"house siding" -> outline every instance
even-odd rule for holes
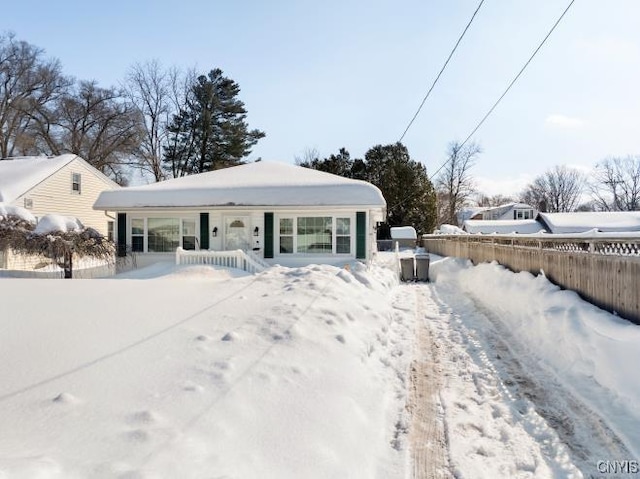
[[[150,218],[167,218],[192,219],[196,220],[196,235],[201,240],[195,249],[201,249],[209,239],[209,250],[216,251],[225,250],[225,226],[229,218],[238,217],[248,221],[248,249],[273,264],[281,264],[287,266],[299,266],[312,263],[321,263],[341,265],[357,259],[363,260],[370,259],[375,249],[375,223],[381,219],[381,214],[369,210],[365,211],[348,208],[312,209],[307,208],[265,209],[261,208],[249,209],[240,208],[220,209],[212,209],[208,211],[164,208],[165,209],[134,209],[126,210],[126,231],[122,233],[122,225],[119,220],[117,236],[120,240],[124,235],[127,247],[131,246],[131,219],[144,219],[145,228]],[[351,253],[314,254],[304,253],[283,254],[279,252],[279,219],[285,217],[326,216],[351,219]],[[145,239],[144,252],[133,253],[138,267],[143,266],[159,261],[173,261],[175,252],[160,253],[148,251],[147,241]],[[203,230],[202,215],[208,215],[207,230]],[[119,212],[117,217],[122,218],[125,213]],[[216,237],[211,233],[217,228]],[[334,242],[336,233],[334,224]]]
[[[11,203],[16,206],[25,207],[25,200],[30,200],[31,204],[29,211],[35,216],[39,218],[47,214],[57,214],[76,217],[87,227],[93,228],[106,236],[109,221],[114,221],[114,215],[106,216],[104,211],[94,210],[93,205],[97,198],[99,193],[107,189],[114,189],[118,186],[106,179],[99,176],[94,169],[78,159],[74,159],[55,173],[22,195]],[[81,186],[80,193],[72,192],[72,173],[81,173]]]

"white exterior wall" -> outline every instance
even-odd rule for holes
[[[25,207],[25,200],[31,200],[32,206],[29,210],[33,215],[39,218],[47,214],[57,214],[77,217],[87,227],[91,227],[106,236],[108,221],[115,221],[106,216],[104,211],[93,210],[93,205],[101,191],[119,188],[116,184],[105,178],[93,168],[78,159],[74,159],[55,173],[16,199],[11,204],[16,206]],[[79,173],[81,177],[81,188],[79,194],[72,191],[72,173]]]
[[[192,219],[196,221],[196,237],[200,239],[200,213],[209,213],[209,249],[215,251],[225,250],[225,218],[242,217],[248,218],[249,249],[261,258],[264,258],[264,216],[265,212],[274,213],[274,257],[265,259],[268,263],[289,266],[298,266],[314,263],[343,265],[356,259],[356,212],[363,210],[366,214],[366,259],[370,259],[376,250],[376,222],[384,220],[382,211],[364,208],[300,209],[292,208],[282,209],[265,207],[260,209],[238,208],[212,209],[152,210],[146,209],[123,211],[127,216],[126,244],[129,248],[132,244],[131,231],[131,219],[136,218],[145,219],[145,237],[144,252],[131,253],[135,258],[135,267],[142,267],[161,261],[174,261],[175,252],[165,253],[147,252],[147,218],[167,218]],[[327,216],[351,219],[351,245],[349,254],[279,254],[279,217],[306,217],[308,216]],[[259,233],[257,237],[252,234],[257,226]],[[212,232],[217,227],[216,237]],[[333,232],[335,244],[335,223]],[[115,239],[118,235],[116,230]]]

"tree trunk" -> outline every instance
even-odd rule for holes
[[[64,279],[72,279],[72,253],[70,252],[64,254]]]

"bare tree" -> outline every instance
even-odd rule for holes
[[[140,149],[137,155],[138,159],[137,165],[142,172],[152,175],[156,182],[166,179],[166,173],[162,167],[163,148],[167,138],[167,126],[175,109],[173,82],[179,77],[175,69],[164,70],[158,61],[154,60],[145,63],[133,65],[128,72],[125,89],[130,99],[138,110],[143,120],[143,134]]]
[[[457,142],[451,142],[447,150],[448,160],[436,180],[436,187],[438,202],[438,224],[447,224],[458,225],[458,213],[471,197],[475,190],[473,180],[470,174],[470,170],[474,164],[477,157],[482,151],[479,145],[471,143],[465,146]]]
[[[53,103],[63,94],[72,82],[62,75],[59,61],[54,59],[45,59],[43,50],[23,41],[16,40],[13,34],[4,35],[0,34],[0,157],[8,157],[18,154],[22,155],[40,153],[38,143],[31,130],[33,119],[32,113]]]
[[[495,207],[510,203],[514,203],[515,201],[513,197],[500,194],[497,194],[489,196],[482,193],[478,193],[476,197],[476,202],[479,207]]]
[[[34,118],[37,124],[38,134],[52,154],[74,153],[82,157],[99,170],[123,185],[127,182],[125,167],[131,164],[130,158],[137,153],[140,144],[142,119],[137,109],[127,101],[122,92],[112,88],[99,88],[95,82],[79,82],[75,89],[65,95],[57,101],[55,107],[42,109]]]
[[[610,157],[596,165],[594,181],[590,184],[590,190],[597,208],[604,211],[640,211],[640,156]]]
[[[556,166],[538,177],[530,184],[524,190],[520,198],[522,202],[538,207],[541,211],[556,212],[570,212],[575,211],[579,204],[580,198],[584,188],[586,180],[583,174],[577,170],[564,166]]]
[[[302,155],[296,155],[294,158],[295,164],[307,167],[311,167],[311,165],[320,161],[320,153],[316,147],[308,147],[303,150]]]

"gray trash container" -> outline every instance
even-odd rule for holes
[[[415,281],[415,276],[414,257],[402,257],[400,259],[401,273],[400,277],[401,281]]]
[[[428,253],[421,254],[416,254],[415,258],[416,264],[416,281],[429,281],[429,270],[430,258]]]

